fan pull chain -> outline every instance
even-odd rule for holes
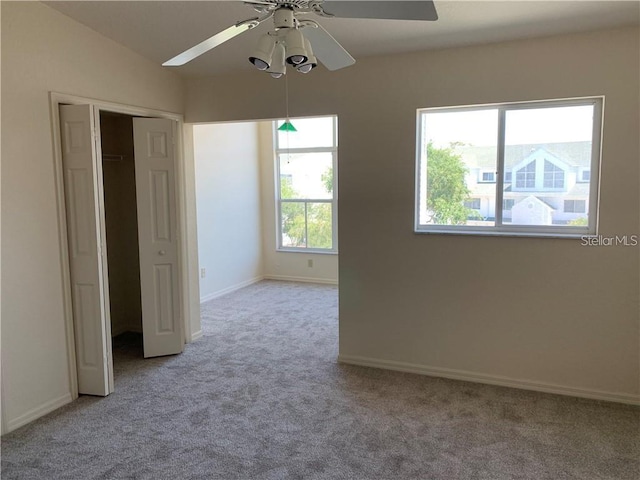
[[[285,71],[285,96],[286,118],[285,123],[290,123],[289,112],[289,98],[288,81],[288,77]],[[290,158],[289,139],[290,134],[288,130],[286,133],[286,142],[287,160],[287,164],[290,164]]]
[[[286,114],[286,121],[288,122],[290,121],[289,114],[289,100],[288,81],[288,77],[285,73],[285,94]]]

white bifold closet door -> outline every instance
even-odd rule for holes
[[[114,390],[113,378],[105,218],[99,122],[99,113],[93,105],[60,105],[60,120],[72,305],[79,393],[105,396]],[[176,123],[167,119],[134,118],[134,138],[137,206],[138,222],[139,245],[131,248],[139,248],[144,356],[151,357],[180,353],[183,349],[184,337],[180,315],[180,275],[178,259],[178,239],[176,209],[175,148]]]
[[[113,381],[111,362],[110,323],[106,253],[102,174],[99,151],[99,124],[92,105],[60,105],[61,140],[65,198],[72,305],[74,325],[76,359],[79,393],[104,396],[108,395],[112,389]]]
[[[134,118],[134,136],[136,187],[142,299],[144,356],[149,357],[180,353],[184,344],[180,314],[180,279],[179,275],[175,175],[175,122],[167,119],[147,118]]]

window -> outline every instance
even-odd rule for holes
[[[488,172],[484,171],[486,172],[482,172],[482,175],[481,182],[490,183],[496,182],[495,181],[495,172]]]
[[[521,189],[531,189],[535,188],[536,168],[535,162],[531,162],[516,172],[516,188]]]
[[[276,150],[276,197],[278,217],[278,249],[286,251],[306,251],[337,252],[337,201],[336,184],[337,148],[337,117],[332,116],[291,120],[297,132],[278,131],[278,127],[282,124],[283,120],[274,122]]]
[[[603,101],[602,97],[461,107],[418,109],[418,142],[416,196],[416,232],[520,235],[577,237],[596,233],[600,141]],[[575,199],[572,205],[564,203],[567,195]],[[579,223],[575,218],[578,213],[582,214]]]
[[[544,182],[543,184],[545,189],[560,189],[564,188],[564,170],[545,159],[544,162]]]
[[[586,200],[564,200],[564,213],[586,213]]]

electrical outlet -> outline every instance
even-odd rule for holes
[[[206,276],[206,270],[205,268],[201,268],[200,271],[200,276],[201,278],[205,278]]]
[[[309,268],[313,268],[313,259],[308,259],[308,266]]]

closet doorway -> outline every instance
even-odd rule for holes
[[[59,106],[60,169],[64,196],[65,223],[73,340],[78,393],[104,396],[114,391],[112,344],[112,335],[127,332],[142,332],[144,357],[149,357],[181,353],[185,340],[182,316],[181,284],[182,280],[179,244],[176,169],[177,150],[175,141],[178,122],[168,118],[147,118],[102,108],[92,104],[66,105],[61,102]]]
[[[133,116],[105,111],[100,111],[100,125],[101,155],[103,178],[104,204],[109,298],[110,334],[112,340],[112,352],[125,342],[142,353],[142,313],[136,192],[135,164],[133,134]]]

